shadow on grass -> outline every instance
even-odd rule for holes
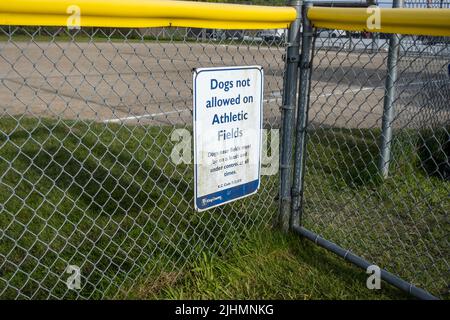
[[[377,130],[343,129],[338,129],[329,128],[325,129],[311,130],[308,155],[310,164],[315,170],[334,177],[341,178],[350,188],[369,187],[377,187],[382,181],[377,168],[377,162],[379,155],[379,148],[377,143],[378,135]]]
[[[343,181],[348,186],[352,188],[366,187],[371,188],[380,186],[384,181],[379,173],[377,165],[380,155],[380,149],[378,144],[380,139],[380,131],[376,129],[345,129],[328,128],[311,130],[308,154],[309,166],[313,166],[315,170]],[[415,164],[416,169],[427,175],[446,180],[450,180],[450,128],[438,128],[440,129],[416,131],[406,130],[395,133],[392,145],[392,151],[391,176],[402,172],[410,174],[417,174],[410,164]]]
[[[433,130],[424,130],[419,133],[417,141],[418,155],[420,160],[418,164],[419,168],[423,169],[427,174],[444,180],[450,181],[450,127],[445,128],[441,128]]]
[[[114,151],[114,148],[107,148],[100,143],[76,136],[72,133],[68,133],[65,137],[63,143],[47,143],[40,148],[36,145],[25,149],[21,152],[33,160],[31,168],[39,175],[44,175],[53,181],[55,185],[65,192],[69,193],[74,200],[83,202],[87,210],[101,214],[125,214],[142,210],[151,211],[152,207],[160,205],[161,197],[157,192],[162,185],[170,194],[175,192],[171,184],[175,184],[186,190],[190,188],[180,180],[169,181],[162,170],[155,165],[149,166],[150,161],[139,162],[133,159],[132,153],[124,151],[120,153]],[[136,174],[144,174],[150,177],[143,185],[137,183],[134,178]],[[108,168],[102,162],[109,161],[113,166]],[[134,176],[127,172],[134,172]]]
[[[265,228],[254,232],[246,233],[239,243],[234,243],[228,252],[223,255],[217,255],[206,253],[197,258],[190,261],[184,272],[177,274],[176,279],[172,277],[162,285],[155,286],[154,282],[161,284],[159,279],[139,281],[139,285],[131,290],[126,298],[150,299],[294,299],[406,299],[411,297],[383,282],[381,290],[369,290],[366,286],[367,275],[364,270],[355,267],[325,250],[293,234],[286,234],[269,228]]]
[[[316,269],[319,274],[327,274],[349,291],[344,299],[371,299],[375,298],[382,299],[411,299],[413,297],[385,282],[382,282],[381,290],[371,290],[366,287],[367,279],[369,275],[364,270],[357,267],[328,251],[315,245],[308,240],[303,238],[299,238],[300,246],[290,246],[290,250],[298,256],[301,261]],[[334,298],[329,296],[325,298]]]
[[[193,186],[190,182],[192,167],[187,165],[176,166],[169,160],[172,143],[169,139],[172,127],[132,127],[81,122],[5,118],[0,120],[0,153],[0,168],[3,172],[0,199],[3,206],[0,224],[5,236],[0,243],[2,282],[0,289],[4,298],[24,297],[47,298],[51,287],[52,296],[70,298],[80,296],[92,298],[113,297],[123,281],[131,281],[143,272],[150,274],[160,267],[160,260],[169,268],[179,267],[203,250],[225,251],[241,231],[260,225],[272,208],[270,202],[253,204],[251,198],[203,213],[193,211]],[[67,263],[81,266],[85,282],[81,292],[68,292],[65,284]],[[268,186],[276,182],[270,179]],[[5,283],[9,285],[3,293]]]

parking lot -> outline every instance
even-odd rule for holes
[[[262,65],[265,73],[264,100],[265,122],[279,126],[284,64],[283,57],[285,49],[278,46],[250,45],[237,41],[230,43],[213,42],[201,43],[179,42],[157,42],[91,41],[87,42],[59,41],[48,42],[2,41],[0,45],[0,116],[25,116],[88,120],[107,123],[146,124],[190,124],[192,107],[192,69],[198,67],[240,65]],[[355,128],[381,127],[387,55],[384,51],[369,52],[334,50],[323,42],[323,38],[318,38],[313,70],[310,118],[314,123]],[[435,59],[402,55],[397,86],[396,126],[422,126],[426,123],[438,124],[449,119],[448,107],[433,103],[433,97],[448,97],[450,93],[450,79],[446,73],[447,59]],[[420,71],[425,64],[427,72]]]

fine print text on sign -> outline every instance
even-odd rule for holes
[[[193,81],[194,117],[194,154],[195,208],[200,211],[221,205],[247,196],[256,193],[260,185],[261,143],[263,96],[263,71],[261,66],[245,66],[237,67],[201,68],[194,70]]]

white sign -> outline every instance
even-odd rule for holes
[[[201,211],[227,203],[247,196],[256,193],[260,184],[263,101],[263,69],[259,66],[201,68],[194,70],[193,80],[194,132],[194,158],[195,208]]]

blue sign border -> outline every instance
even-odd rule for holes
[[[202,211],[216,207],[251,195],[257,192],[260,186],[261,166],[261,155],[262,141],[259,141],[259,152],[258,175],[258,179],[256,180],[239,185],[210,194],[201,197],[197,197],[197,189],[198,181],[197,177],[198,165],[196,160],[197,151],[197,147],[195,142],[196,136],[197,108],[196,104],[197,100],[197,89],[196,80],[198,75],[203,72],[231,71],[238,70],[247,70],[252,69],[260,71],[261,77],[260,118],[260,130],[262,130],[263,118],[263,84],[264,80],[263,69],[261,66],[244,66],[242,67],[229,67],[207,68],[198,68],[202,70],[194,69],[194,79],[193,84],[194,90],[193,116],[194,138],[194,158],[195,162],[194,169],[194,206],[197,211]]]

